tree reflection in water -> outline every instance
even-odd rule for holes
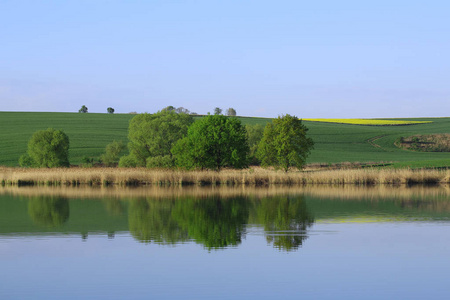
[[[69,216],[69,204],[67,199],[56,197],[51,197],[42,196],[31,198],[28,203],[28,213],[31,218],[35,224],[42,226],[49,227],[60,227],[68,220]]]
[[[302,246],[303,242],[307,237],[306,229],[314,223],[314,219],[308,210],[305,201],[299,196],[294,197],[277,197],[265,198],[259,201],[255,208],[258,222],[263,225],[266,233],[266,239],[268,243],[273,243],[274,247],[279,249],[288,251],[295,250]]]
[[[130,200],[129,211],[129,229],[132,236],[138,240],[145,243],[150,243],[152,242],[164,244],[174,244],[188,240],[188,236],[186,231],[182,229],[174,219],[172,215],[172,211],[174,207],[174,202],[171,200],[164,200],[152,199],[136,199]]]
[[[188,232],[189,236],[209,249],[216,249],[240,244],[242,236],[245,232],[245,224],[247,223],[249,214],[248,203],[244,198],[233,198],[225,199],[215,196],[215,197],[203,199],[193,198],[186,198],[176,202],[175,208],[173,212],[174,219],[176,219],[180,226]]]
[[[246,223],[260,223],[264,228],[267,241],[279,249],[288,251],[298,249],[307,237],[306,230],[313,224],[314,219],[308,210],[305,201],[300,197],[275,197],[259,199],[252,199],[245,197],[224,198],[219,196],[211,197],[182,197],[175,199],[139,199],[131,200],[129,208],[129,228],[131,233],[137,240],[148,243],[153,242],[165,244],[175,244],[191,239],[209,249],[218,249],[226,247],[239,245],[246,232]]]

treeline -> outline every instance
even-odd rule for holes
[[[125,144],[120,141],[114,141],[106,147],[105,152],[98,161],[104,166],[162,168],[166,169],[177,168],[189,170],[196,169],[202,170],[206,169],[219,171],[223,168],[231,168],[242,169],[250,165],[273,166],[287,171],[292,167],[302,168],[313,146],[313,140],[306,135],[308,130],[297,117],[288,115],[280,116],[264,127],[260,125],[248,125],[244,126],[237,117],[221,115],[222,109],[216,108],[214,114],[209,114],[194,121],[193,116],[186,110],[169,106],[153,114],[144,113],[137,115],[131,119],[128,132],[128,155],[121,156],[125,149]],[[29,142],[27,153],[20,158],[19,164],[24,167],[52,167],[69,166],[68,152],[69,146],[69,139],[62,131],[49,128],[44,131],[35,132]],[[82,166],[94,166],[95,162],[93,158],[85,158]]]

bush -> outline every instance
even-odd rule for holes
[[[131,167],[135,167],[137,166],[137,162],[135,157],[131,155],[127,155],[120,158],[118,166],[120,167],[127,168]]]
[[[85,156],[82,158],[82,162],[81,167],[88,168],[90,168],[94,166],[94,158],[88,157],[89,156]]]
[[[69,137],[61,130],[56,130],[52,128],[35,132],[32,136],[28,144],[28,149],[27,154],[22,156],[19,160],[19,164],[26,166],[26,165],[36,167],[45,167],[49,168],[54,167],[69,167]]]
[[[19,166],[24,167],[32,167],[34,166],[34,162],[33,160],[28,153],[27,153],[20,156],[19,161]]]
[[[119,160],[120,154],[125,148],[125,144],[121,141],[116,141],[114,140],[113,142],[107,145],[105,149],[105,153],[100,156],[100,159],[103,164],[109,167],[114,166]]]
[[[174,159],[169,156],[170,155],[166,155],[164,156],[158,156],[152,157],[147,159],[147,168],[162,168],[166,169],[173,168],[175,164],[174,163]]]

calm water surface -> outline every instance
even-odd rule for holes
[[[382,189],[341,188],[337,189],[279,190],[206,189],[162,191],[140,189],[131,191],[71,189],[4,188],[0,193],[0,299],[298,299],[302,298],[323,299],[447,299],[450,289],[450,200],[448,188]]]

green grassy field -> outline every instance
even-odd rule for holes
[[[398,137],[419,134],[444,133],[450,133],[450,118],[422,118],[420,119],[397,119],[399,120],[432,121],[432,123],[402,126],[375,126],[353,125],[304,121],[305,125],[310,129],[309,133],[315,143],[315,148],[308,159],[307,163],[372,162],[399,162],[392,165],[399,167],[442,166],[450,166],[450,153],[415,152],[399,149],[393,143]],[[70,160],[72,164],[79,164],[84,156],[96,158],[102,154],[106,145],[115,139],[127,142],[128,121],[135,115],[129,114],[97,114],[26,112],[0,112],[0,165],[11,166],[17,166],[20,155],[26,152],[28,140],[35,131],[51,127],[64,130],[70,139]],[[271,119],[263,118],[239,117],[244,124],[258,124],[265,125]]]

